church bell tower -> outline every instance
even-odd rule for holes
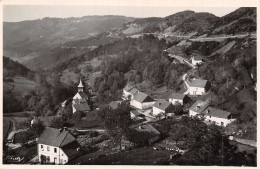
[[[83,92],[84,87],[82,83],[81,78],[78,86],[78,92]]]

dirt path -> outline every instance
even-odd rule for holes
[[[256,147],[257,147],[257,142],[253,140],[249,140],[236,138],[234,136],[233,140],[240,143],[251,146]]]
[[[11,126],[11,128],[8,135],[7,140],[13,140],[15,132],[16,132],[16,128],[15,121],[12,119],[7,117],[3,117],[5,118],[9,120],[10,120],[12,128]]]

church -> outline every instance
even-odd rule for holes
[[[74,97],[73,96],[72,107],[73,114],[77,111],[81,111],[85,113],[90,111],[90,108],[88,103],[89,101],[89,95],[85,93],[84,92],[84,85],[82,83],[81,78],[78,86],[78,91]]]

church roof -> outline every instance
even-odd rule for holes
[[[79,92],[78,92],[81,97],[87,100],[88,100],[88,95],[85,93],[81,91]]]
[[[79,87],[84,87],[82,83],[81,78],[78,86]]]
[[[74,104],[75,109],[78,111],[90,111],[90,107],[89,107],[88,103],[82,103],[78,104]]]

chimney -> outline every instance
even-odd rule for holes
[[[63,128],[60,128],[59,130],[60,134],[63,130]]]
[[[196,106],[196,110],[198,110],[200,107],[201,106]]]
[[[67,129],[67,127],[63,127],[64,132],[65,131],[69,131]]]
[[[81,149],[79,147],[75,150],[79,151]]]
[[[207,109],[207,113],[211,112],[209,111],[211,110]]]

